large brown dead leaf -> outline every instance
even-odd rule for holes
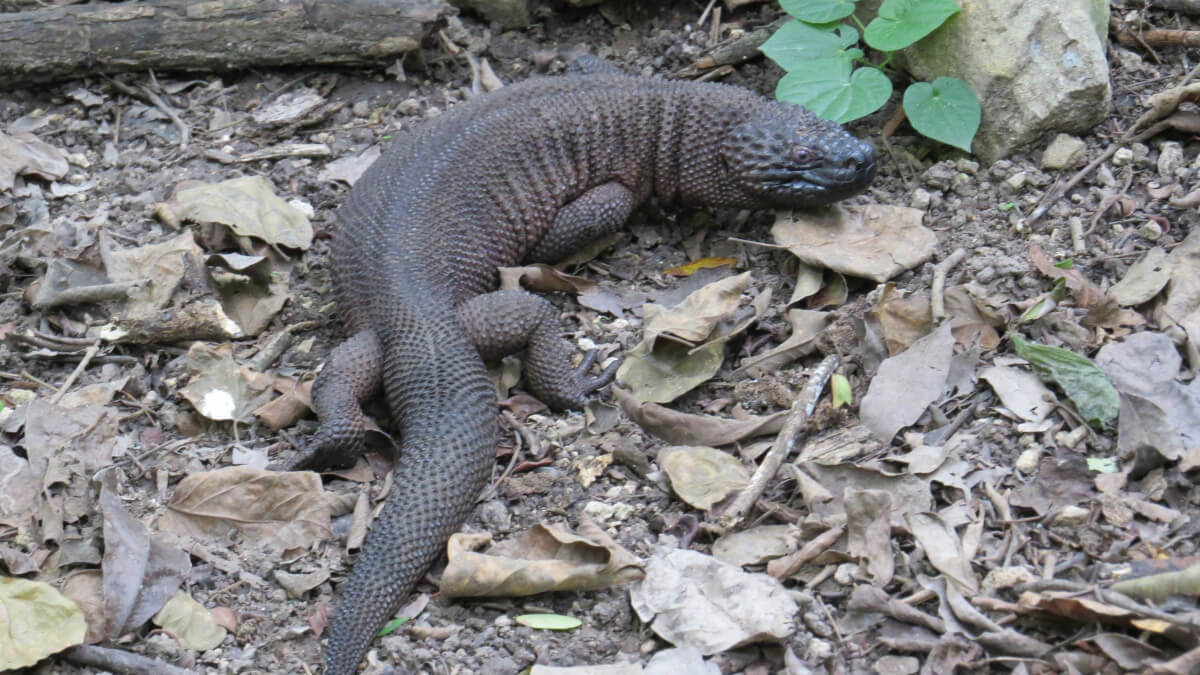
[[[860,416],[863,424],[870,429],[875,438],[887,442],[902,428],[916,421],[930,404],[941,398],[945,390],[953,352],[954,340],[949,323],[945,323],[932,333],[918,340],[905,352],[885,360],[880,366],[860,406]]]
[[[113,471],[106,471],[102,479],[100,506],[104,521],[105,552],[102,565],[105,614],[105,630],[109,639],[115,639],[138,628],[163,607],[174,594],[191,568],[190,559],[187,553],[151,535],[146,527],[126,511],[116,491],[116,477]]]
[[[24,446],[28,452],[30,469],[42,492],[43,506],[50,506],[45,500],[53,500],[54,510],[61,509],[60,517],[70,524],[94,512],[94,500],[87,487],[94,474],[110,463],[118,449],[117,435],[118,417],[116,409],[103,406],[69,408],[53,405],[39,399],[30,402],[27,407]],[[54,527],[44,521],[42,527]]]
[[[929,296],[921,291],[906,296],[901,294],[890,282],[882,287],[877,304],[871,311],[880,324],[889,355],[894,356],[906,350],[917,340],[931,331],[933,322]]]
[[[318,541],[331,537],[329,500],[325,496],[319,475],[312,472],[278,472],[245,467],[231,467],[188,475],[179,483],[167,505],[168,511],[157,521],[160,529],[182,535],[208,539],[220,539],[237,529],[250,543],[268,545],[280,550],[305,548]]]
[[[671,487],[681,499],[696,509],[707,510],[732,493],[745,487],[749,482],[750,474],[737,458],[732,455],[708,446],[671,446],[659,450],[659,463],[670,479]]]
[[[196,341],[189,349],[187,366],[193,377],[181,393],[202,416],[215,421],[235,421],[249,424],[255,411],[269,400],[273,382],[269,377],[237,364],[233,357],[232,346],[228,343],[214,347]]]
[[[69,168],[64,152],[27,133],[7,134],[0,131],[0,192],[11,190],[17,175],[24,174],[36,175],[48,181],[65,176]]]
[[[629,393],[619,387],[613,386],[612,391],[620,406],[630,418],[647,432],[672,444],[722,446],[755,436],[778,433],[789,411],[784,411],[766,416],[751,416],[740,419],[719,418],[714,416],[681,413],[657,404],[640,402]]]
[[[925,211],[904,207],[877,205],[860,206],[837,206],[819,211],[779,212],[772,230],[774,239],[806,264],[831,269],[846,275],[869,279],[881,283],[930,259],[937,242],[936,234],[920,224]]]
[[[477,553],[471,550],[487,543],[491,538],[460,534],[453,535],[447,545],[449,561],[440,581],[441,594],[446,597],[506,597],[531,595],[544,592],[594,590],[641,579],[643,575],[641,562],[587,518],[582,517],[577,534],[555,524],[538,524],[517,537],[494,545],[485,553]]]
[[[793,618],[798,609],[780,582],[764,574],[753,574],[694,551],[679,549],[661,549],[647,562],[646,577],[631,590],[630,601],[641,620],[650,624],[652,630],[672,644],[694,646],[707,656],[749,643],[782,641],[794,632]]]
[[[304,250],[312,243],[313,230],[307,216],[278,197],[271,182],[262,176],[251,176],[223,181],[219,183],[187,187],[178,190],[168,205],[178,218],[203,223],[214,222],[229,226],[237,235],[258,238],[269,244]]]

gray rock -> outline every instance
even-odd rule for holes
[[[940,76],[957,76],[968,82],[979,96],[984,114],[972,148],[987,163],[1003,157],[1018,147],[1032,142],[1052,131],[1085,132],[1107,117],[1112,102],[1106,53],[1108,3],[1104,0],[1064,0],[1048,3],[1001,0],[961,0],[962,11],[929,36],[905,51],[909,69],[918,79],[933,80]]]
[[[1080,167],[1085,163],[1086,155],[1086,143],[1079,138],[1067,134],[1059,133],[1044,150],[1041,165],[1044,169],[1057,170]]]

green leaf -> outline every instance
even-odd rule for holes
[[[936,29],[948,18],[962,9],[952,0],[885,0],[879,9],[877,16],[869,23],[864,32],[864,40],[869,46],[882,51],[896,51],[910,46]]]
[[[384,625],[378,632],[377,636],[382,637],[390,634],[406,623],[411,620],[411,617],[403,616],[394,618]]]
[[[1101,473],[1115,473],[1119,471],[1119,467],[1116,459],[1111,457],[1101,458],[1095,458],[1089,457],[1086,461],[1089,470]]]
[[[7,671],[33,665],[47,656],[71,646],[83,643],[86,630],[85,616],[77,605],[49,584],[0,575],[0,671]]]
[[[1119,399],[1116,390],[1101,370],[1087,358],[1069,350],[1026,341],[1014,334],[1011,338],[1016,353],[1029,362],[1035,373],[1044,381],[1057,384],[1075,404],[1080,414],[1089,424],[1099,427],[1109,426],[1117,417],[1119,412]]]
[[[801,104],[820,117],[842,123],[857,119],[876,111],[886,103],[892,91],[891,81],[878,69],[870,67],[860,68],[852,72],[850,63],[831,59],[819,61],[811,61],[803,67],[786,74],[777,85],[776,96],[779,100]]]
[[[849,63],[855,59],[864,57],[862,50],[855,47],[859,39],[858,31],[852,27],[841,24],[834,24],[826,26],[816,26],[795,20],[780,27],[759,49],[769,58],[786,71],[803,67],[814,60],[827,59],[841,59]]]
[[[854,0],[780,0],[780,4],[783,10],[795,18],[808,23],[827,23],[839,20],[853,13],[855,6]]]
[[[851,386],[848,379],[844,375],[835,373],[831,379],[832,404],[834,409],[849,405],[853,402],[853,395]]]
[[[556,630],[561,631],[568,630],[572,630],[582,625],[582,622],[578,619],[573,617],[555,614],[526,614],[515,617],[516,622],[534,629],[541,630]]]
[[[1041,318],[1056,308],[1058,303],[1067,296],[1068,290],[1064,279],[1056,279],[1051,290],[1026,310],[1019,318],[1018,323],[1028,323]]]
[[[967,83],[956,78],[940,77],[932,83],[919,82],[912,85],[906,90],[903,99],[904,110],[912,126],[922,135],[969,152],[970,146],[981,120],[981,108],[975,93]]]

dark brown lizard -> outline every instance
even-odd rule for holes
[[[575,408],[608,377],[587,377],[588,358],[578,369],[570,365],[571,348],[559,335],[558,311],[545,299],[520,291],[497,291],[497,267],[528,261],[553,262],[622,225],[634,207],[653,195],[665,202],[747,209],[821,206],[864,190],[876,173],[873,147],[797,106],[772,102],[737,86],[627,76],[594,61],[584,61],[585,74],[529,80],[461,104],[402,137],[359,179],[338,213],[331,254],[336,302],[350,337],[333,351],[314,385],[313,400],[322,424],[299,468],[324,468],[351,463],[363,447],[365,425],[360,404],[382,387],[402,439],[393,488],[341,593],[325,653],[326,675],[353,674],[378,630],[399,608],[452,533],[460,527],[491,474],[498,433],[496,399],[483,360],[523,351],[527,386],[543,401],[557,408]]]

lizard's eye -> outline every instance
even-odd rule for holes
[[[793,161],[799,164],[807,165],[817,160],[817,153],[812,149],[806,146],[795,146],[792,150],[791,156]]]

